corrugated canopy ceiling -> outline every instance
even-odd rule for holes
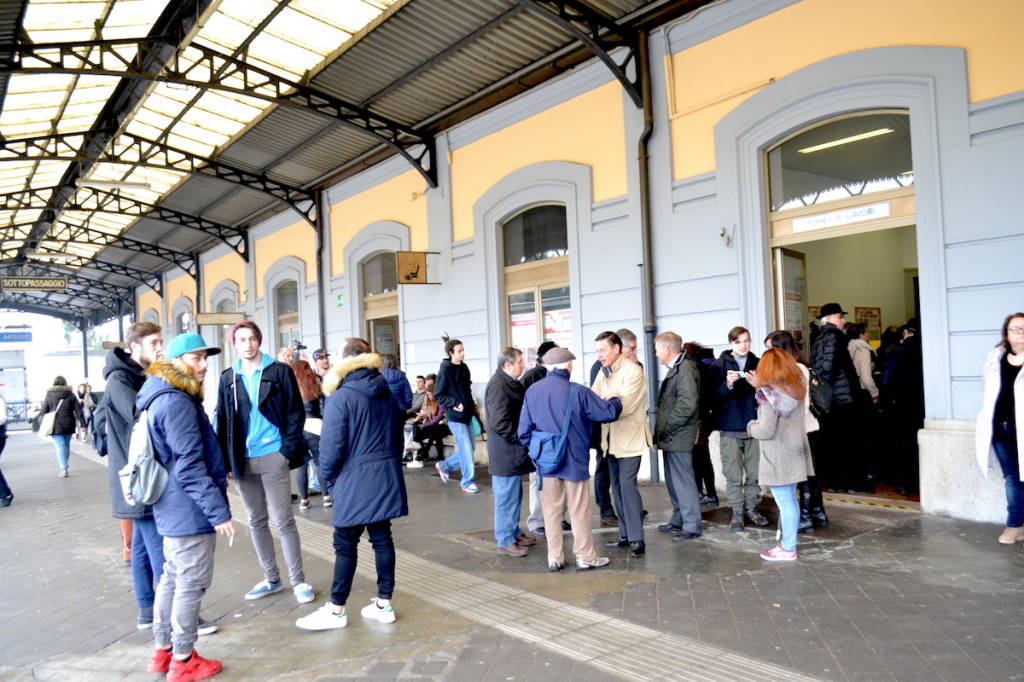
[[[315,193],[345,173],[399,152],[432,181],[433,134],[589,58],[576,34],[547,10],[581,9],[603,20],[605,36],[620,22],[624,33],[639,23],[692,11],[708,0],[591,0],[572,2],[497,0],[28,0],[0,3],[0,274],[65,273],[77,283],[64,294],[0,292],[0,307],[43,311],[96,323],[132,306],[132,289],[141,283],[159,288],[159,273],[177,265],[195,274],[197,253],[223,242],[247,258],[246,229],[272,212],[290,209],[297,219],[316,220]]]

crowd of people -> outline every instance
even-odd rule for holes
[[[646,555],[645,512],[638,479],[643,454],[660,449],[673,515],[656,529],[683,543],[703,536],[702,508],[719,501],[708,445],[717,430],[732,531],[772,525],[759,508],[766,486],[777,508],[778,544],[759,555],[766,561],[796,561],[798,534],[828,524],[821,488],[850,489],[880,473],[879,458],[860,457],[868,444],[851,437],[880,402],[908,423],[890,424],[892,434],[915,432],[924,413],[919,388],[920,343],[915,321],[897,330],[901,340],[873,353],[861,325],[847,325],[840,304],[826,304],[807,358],[788,330],[768,334],[761,358],[753,352],[750,331],[738,325],[727,333],[728,348],[716,359],[707,348],[667,331],[655,337],[656,360],[666,368],[650,424],[645,371],[636,356],[636,335],[626,329],[602,332],[594,340],[596,356],[589,387],[570,381],[576,355],[550,341],[540,346],[536,366],[526,372],[523,351],[505,347],[485,388],[482,414],[475,400],[463,342],[445,338],[445,356],[436,375],[416,376],[414,389],[394,356],[378,355],[364,339],[347,339],[335,364],[325,348],[313,352],[312,364],[292,353],[274,358],[262,352],[262,331],[250,320],[234,325],[230,337],[238,359],[219,378],[215,416],[209,420],[201,405],[208,357],[222,352],[195,333],[179,334],[165,349],[159,326],[141,321],[128,328],[125,347],[110,350],[104,372],[106,393],[98,406],[84,385],[74,392],[57,376],[43,404],[62,477],[68,476],[69,439],[94,416],[103,422],[113,516],[120,522],[138,608],[137,627],[153,629],[155,649],[147,669],[174,681],[203,679],[219,673],[222,665],[195,652],[196,639],[218,627],[200,617],[201,596],[212,583],[217,533],[233,541],[235,533],[226,491],[231,480],[244,505],[262,579],[241,597],[254,601],[285,590],[270,528],[278,535],[291,592],[299,605],[315,601],[315,589],[306,581],[291,492],[294,469],[299,512],[309,509],[311,478],[319,483],[334,526],[335,569],[327,602],[295,622],[300,629],[325,630],[345,627],[359,540],[366,532],[376,556],[377,593],[360,612],[365,619],[394,623],[395,551],[390,522],[410,511],[401,464],[420,469],[435,451],[435,474],[446,484],[457,474],[462,493],[476,495],[475,441],[485,429],[497,552],[520,559],[544,537],[549,571],[566,568],[563,530],[572,532],[572,561],[580,571],[609,565],[594,541],[592,503],[618,534],[605,548],[626,550],[634,560]],[[1000,343],[986,358],[984,400],[977,427],[977,455],[983,473],[999,464],[1007,489],[1007,525],[998,542],[1024,542],[1024,484],[1020,480],[1018,419],[1024,409],[1024,312],[1005,319]],[[169,475],[163,492],[152,506],[128,503],[117,473],[130,464],[134,425],[145,414],[150,448]],[[9,505],[14,495],[0,473],[0,505]],[[529,515],[522,528],[524,485],[528,485]],[[444,439],[450,434],[456,443],[446,458]],[[6,435],[0,424],[0,453]]]

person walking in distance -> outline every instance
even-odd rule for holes
[[[609,559],[597,555],[592,532],[589,487],[589,443],[592,432],[592,422],[610,422],[619,417],[622,411],[622,402],[618,396],[610,394],[603,400],[594,392],[569,380],[575,356],[567,349],[555,347],[543,356],[548,372],[545,378],[532,385],[527,391],[519,422],[518,436],[521,443],[529,448],[535,434],[564,434],[564,457],[550,470],[542,472],[541,495],[546,527],[552,530],[547,536],[548,568],[554,573],[564,568],[563,534],[554,530],[560,527],[563,514],[567,507],[573,538],[573,551],[577,570],[588,570],[608,565]]]
[[[988,353],[983,370],[984,385],[982,403],[976,422],[976,456],[983,475],[987,478],[990,470],[998,463],[1004,480],[1007,508],[1007,520],[1005,528],[998,538],[998,543],[1011,544],[1024,541],[1024,479],[1021,475],[1022,471],[1020,453],[1024,452],[1024,433],[1020,430],[1024,419],[1024,372],[1020,371],[1024,363],[1024,313],[1016,312],[1006,317],[1002,325],[1000,343]]]
[[[629,547],[631,556],[637,558],[644,556],[646,547],[643,526],[643,504],[639,493],[638,476],[642,456],[650,451],[651,437],[647,416],[647,390],[643,372],[639,365],[625,356],[621,339],[616,332],[606,331],[598,335],[595,340],[597,354],[602,366],[593,391],[604,398],[615,394],[621,398],[622,410],[617,420],[603,425],[602,443],[608,457],[616,510],[619,516],[619,539],[606,544],[610,547]]]
[[[334,531],[335,566],[330,600],[314,612],[296,620],[297,627],[308,630],[326,630],[347,627],[346,607],[356,568],[358,543],[365,530],[374,549],[377,577],[377,596],[361,609],[362,617],[384,623],[392,623],[397,618],[391,600],[395,584],[396,553],[391,532],[391,520],[408,514],[407,494],[402,471],[402,426],[404,414],[380,372],[381,359],[363,339],[349,338],[342,351],[342,361],[331,369],[324,381],[324,391],[327,396],[320,444],[323,479],[335,502],[332,515]]]
[[[522,532],[519,526],[522,500],[522,475],[534,472],[534,467],[518,436],[519,421],[526,390],[520,380],[524,367],[523,353],[515,348],[507,347],[498,354],[499,366],[488,382],[485,394],[485,411],[488,423],[489,437],[486,441],[494,500],[494,530],[498,553],[510,557],[526,557],[527,548],[536,544],[536,539]]]
[[[445,350],[448,357],[443,360],[437,374],[435,393],[435,400],[444,407],[448,427],[456,439],[455,452],[449,457],[435,464],[435,469],[444,484],[448,482],[450,474],[457,470],[461,472],[460,488],[465,493],[479,493],[479,488],[475,485],[474,438],[471,428],[471,422],[477,413],[471,389],[472,385],[470,370],[464,363],[465,349],[461,341],[454,339],[447,339],[445,345]]]
[[[5,399],[0,394],[0,456],[2,454],[7,442],[7,431],[6,427],[7,421],[7,404]],[[14,497],[6,479],[0,470],[0,507],[8,507],[12,502]]]
[[[216,534],[233,537],[235,532],[226,495],[227,473],[213,429],[202,408],[202,388],[207,369],[207,356],[219,353],[221,349],[208,346],[199,334],[189,333],[176,336],[167,349],[167,361],[152,362],[146,370],[147,378],[136,397],[136,411],[147,411],[150,442],[155,456],[168,472],[166,487],[152,508],[157,530],[163,538],[164,567],[156,592],[153,628],[155,648],[147,670],[153,673],[167,673],[168,682],[189,682],[214,676],[223,669],[220,661],[203,658],[193,649],[198,636],[199,612],[202,596],[212,583]]]
[[[700,495],[696,484],[693,465],[693,449],[698,436],[700,380],[697,364],[683,352],[681,337],[673,332],[664,332],[655,338],[656,357],[669,370],[660,387],[654,440],[664,456],[666,485],[674,508],[670,522],[659,527],[658,531],[674,533],[673,542],[679,542],[700,537],[702,532]]]
[[[51,412],[55,412],[52,432],[50,436],[54,443],[59,469],[58,476],[65,479],[69,474],[70,438],[76,431],[77,426],[84,426],[85,422],[80,403],[72,390],[63,376],[56,376],[47,393],[42,405],[41,413],[45,415]]]
[[[265,577],[244,595],[247,600],[259,599],[283,590],[268,521],[272,521],[278,532],[294,595],[299,603],[309,603],[315,599],[313,588],[305,580],[300,542],[291,501],[289,470],[306,464],[308,451],[303,434],[305,413],[302,397],[294,373],[290,367],[261,352],[262,332],[253,321],[241,321],[232,328],[231,336],[238,358],[233,366],[222,373],[219,385],[217,409],[217,432],[228,469],[232,472],[250,520],[250,534]]]
[[[720,381],[717,394],[721,402],[718,423],[722,468],[727,484],[728,501],[732,511],[730,531],[742,531],[745,518],[756,526],[763,527],[770,524],[755,508],[761,500],[761,491],[758,479],[759,450],[757,441],[747,432],[747,424],[755,418],[757,409],[753,388],[746,378],[746,371],[755,370],[758,365],[758,357],[750,351],[751,338],[748,330],[740,325],[731,329],[728,334],[729,348],[720,355],[717,364]]]

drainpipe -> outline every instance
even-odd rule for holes
[[[641,290],[643,305],[643,327],[645,356],[648,363],[647,367],[649,422],[653,434],[656,418],[658,395],[658,377],[655,339],[657,332],[655,312],[653,255],[651,215],[649,143],[653,132],[654,123],[649,46],[649,34],[647,30],[639,30],[638,63],[642,97],[643,127],[638,143],[638,157],[641,237],[642,241]],[[652,444],[650,461],[651,483],[660,483],[660,473],[656,445]]]
[[[319,335],[319,348],[326,348],[326,314],[325,287],[324,256],[325,242],[324,235],[327,210],[325,193],[321,190],[315,193],[316,213],[315,231],[316,235],[316,259]]]

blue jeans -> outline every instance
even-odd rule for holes
[[[522,502],[522,481],[521,476],[506,476],[492,475],[491,479],[494,498],[494,532],[496,541],[499,547],[505,547],[514,545],[517,537],[522,534],[519,524]]]
[[[133,532],[131,552],[131,571],[136,599],[139,609],[153,607],[155,598],[155,584],[159,583],[163,570],[164,558],[162,537],[157,530],[155,521],[153,517],[133,519]]]
[[[461,471],[461,487],[465,488],[473,484],[475,476],[474,454],[474,443],[469,424],[457,422],[449,422],[448,426],[456,440],[456,447],[454,453],[440,463],[441,468],[449,474],[457,470]]]
[[[992,444],[1003,473],[1005,484],[1007,503],[1007,526],[1015,528],[1024,526],[1024,483],[1020,479],[1020,475],[1015,425],[1008,423],[994,424]]]
[[[57,458],[60,469],[67,469],[69,459],[71,434],[53,434],[51,437],[55,445]]]
[[[779,519],[778,526],[781,531],[781,539],[778,546],[787,551],[796,551],[800,511],[796,495],[797,483],[781,486],[770,486],[774,500],[779,510]]]

